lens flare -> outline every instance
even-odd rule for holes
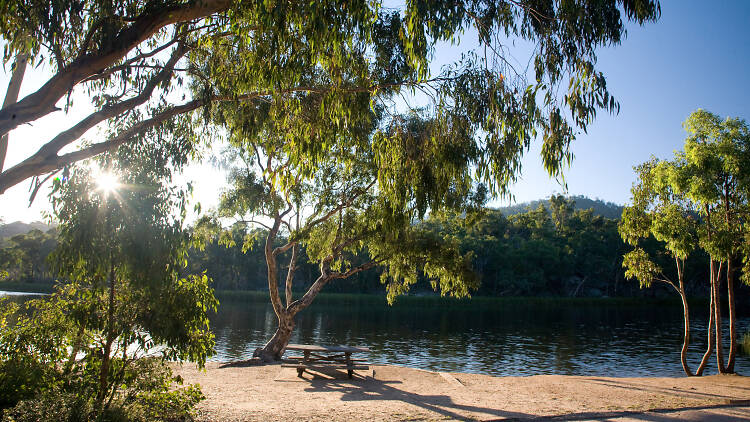
[[[120,184],[118,179],[115,175],[110,172],[100,172],[96,177],[96,182],[99,190],[107,194],[115,192],[119,188]]]

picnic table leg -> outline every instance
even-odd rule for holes
[[[304,355],[302,363],[306,365],[309,361],[310,352],[308,351],[304,351]],[[302,378],[302,376],[305,370],[305,368],[297,368],[298,377]]]
[[[352,353],[349,352],[345,353],[345,358],[347,366],[349,367],[353,366],[353,364],[351,360],[351,354]],[[347,369],[348,378],[351,379],[353,378],[353,369]]]

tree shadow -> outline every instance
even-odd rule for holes
[[[245,367],[265,365],[258,357],[254,357],[246,360],[232,361],[223,363],[218,366],[219,368],[240,367]]]
[[[718,400],[734,400],[736,396],[693,391],[683,388],[676,388],[662,387],[646,384],[640,384],[632,382],[622,382],[610,379],[591,378],[592,382],[609,387],[658,393],[677,396],[683,398],[688,398]],[[742,387],[736,387],[742,390]]]
[[[310,385],[305,391],[312,392],[335,392],[341,394],[341,401],[366,401],[371,400],[404,402],[453,420],[480,420],[503,421],[514,420],[569,421],[585,420],[602,421],[623,418],[635,420],[661,422],[681,420],[684,416],[679,412],[743,409],[742,414],[719,414],[713,413],[697,416],[719,422],[742,420],[750,420],[750,411],[746,403],[736,404],[722,404],[686,406],[675,408],[661,408],[638,411],[625,410],[621,411],[567,413],[555,415],[537,415],[530,413],[507,411],[501,409],[455,403],[452,397],[445,395],[432,395],[409,392],[396,387],[401,381],[378,380],[368,377],[357,377],[351,380],[311,378]],[[658,392],[666,392],[679,396],[683,393],[690,393],[695,396],[701,396],[705,399],[728,398],[720,395],[698,393],[681,390],[660,389],[649,386],[622,385],[612,382],[612,386]],[[604,383],[608,380],[595,380]]]
[[[515,412],[510,412],[497,409],[454,403],[452,397],[445,395],[428,395],[409,392],[396,388],[393,384],[401,384],[401,381],[389,381],[373,379],[368,377],[351,380],[327,379],[310,379],[310,387],[304,390],[311,392],[336,392],[342,394],[341,401],[365,401],[369,400],[388,401],[398,401],[407,403],[454,420],[476,420],[478,415],[465,415],[460,412],[473,412],[483,414],[485,418],[490,417],[500,418],[504,420],[517,420],[533,418],[530,414]]]
[[[677,413],[693,411],[725,410],[742,407],[748,409],[744,406],[728,404],[719,404],[717,405],[711,405],[689,406],[677,408],[668,408],[652,409],[644,411],[623,411],[570,413],[550,416],[537,416],[528,419],[542,421],[578,421],[582,420],[591,421],[607,421],[622,418],[626,418],[645,421],[662,422],[684,420],[685,415],[673,415]],[[713,422],[725,422],[743,420],[750,420],[750,410],[745,415],[724,415],[715,413],[703,415],[696,415],[702,420],[709,420]],[[506,420],[504,419],[496,419],[492,421]],[[690,418],[689,420],[699,420]]]

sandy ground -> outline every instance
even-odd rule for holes
[[[372,366],[370,371],[359,371],[351,381],[342,373],[310,375],[306,372],[301,380],[294,369],[282,368],[278,365],[256,366],[227,366],[217,363],[208,363],[205,371],[199,371],[192,364],[174,368],[187,382],[200,384],[207,399],[199,405],[199,421],[281,421],[300,420],[323,421],[368,420],[576,420],[661,421],[684,420],[750,420],[750,378],[739,376],[714,376],[694,378],[623,378],[544,375],[527,377],[496,377],[472,374],[431,372],[395,366]]]

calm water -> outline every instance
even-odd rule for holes
[[[492,306],[484,305],[480,310],[465,306],[455,309],[437,306],[409,306],[405,304],[393,307],[344,301],[329,300],[327,304],[314,306],[299,314],[292,343],[367,345],[372,351],[368,359],[374,363],[402,365],[432,370],[479,373],[495,375],[525,375],[548,374],[625,376],[679,376],[683,374],[679,359],[682,340],[682,310],[680,305],[595,303],[515,302],[499,302]],[[275,332],[275,318],[271,306],[265,302],[224,298],[219,313],[212,321],[217,341],[217,355],[212,359],[223,361],[247,358]],[[705,351],[707,318],[694,308],[691,313],[692,340],[690,362],[695,367]],[[737,372],[746,373],[750,370],[750,357],[738,355]],[[750,318],[740,318],[738,331],[740,338],[750,326]],[[709,373],[715,373],[715,354],[709,367]]]
[[[402,365],[432,370],[508,375],[562,374],[568,375],[645,376],[679,376],[683,374],[679,360],[682,337],[682,313],[680,305],[647,304],[625,304],[614,302],[505,301],[458,307],[440,306],[440,302],[429,300],[405,301],[392,307],[372,298],[339,298],[328,296],[298,315],[293,343],[367,345],[372,351],[368,359],[374,363]],[[271,307],[264,297],[242,299],[235,296],[220,296],[221,303],[219,313],[211,318],[217,342],[216,355],[211,359],[222,361],[246,359],[274,333],[276,320]],[[692,338],[690,361],[694,369],[706,349],[706,311],[695,305],[691,309]],[[750,357],[740,354],[736,366],[738,373],[750,374]],[[738,331],[740,338],[750,327],[750,318],[741,317]],[[716,373],[714,354],[707,373]]]

